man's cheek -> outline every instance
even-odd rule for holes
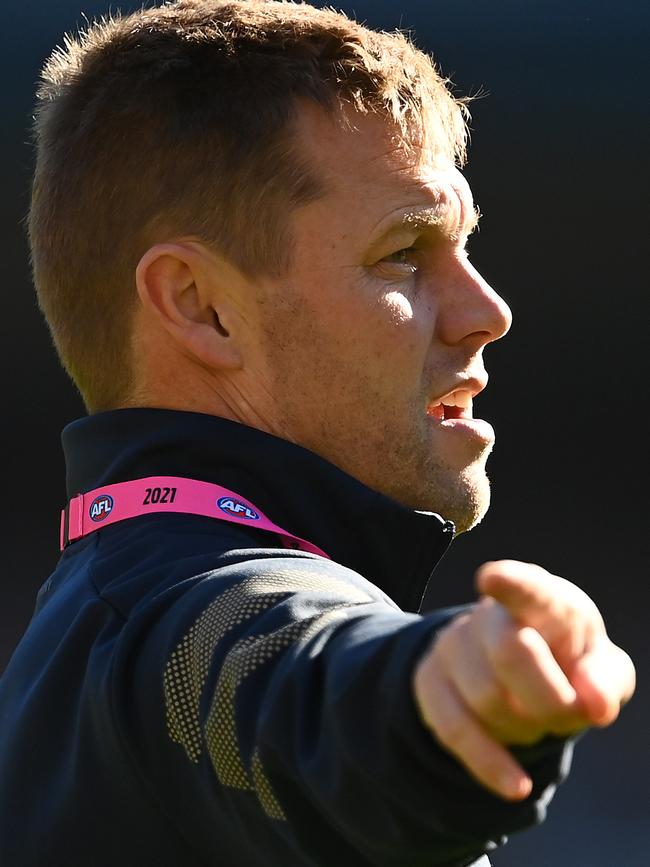
[[[396,326],[403,326],[412,321],[414,316],[413,308],[410,301],[403,291],[395,290],[388,293],[385,297],[383,302],[386,310],[390,316],[392,324]]]

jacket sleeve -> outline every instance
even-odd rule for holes
[[[411,694],[411,674],[416,661],[437,631],[458,612],[458,608],[422,616],[403,613],[365,579],[335,564],[298,557],[251,561],[207,575],[153,617],[128,625],[134,634],[115,669],[116,689],[129,692],[132,710],[121,720],[127,742],[154,794],[181,825],[196,825],[204,854],[214,845],[205,826],[229,818],[218,834],[221,853],[239,833],[243,846],[287,853],[279,860],[270,855],[265,864],[291,864],[291,853],[301,853],[309,865],[467,865],[502,841],[503,835],[540,821],[556,784],[568,770],[570,746],[551,739],[518,753],[534,780],[534,792],[525,802],[513,805],[495,797],[473,780],[420,723]]]

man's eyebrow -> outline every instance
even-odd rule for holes
[[[390,232],[402,227],[406,227],[417,230],[424,230],[435,228],[443,231],[455,240],[461,237],[470,235],[477,227],[481,214],[477,206],[466,212],[463,222],[459,223],[453,210],[446,205],[442,203],[429,208],[420,209],[403,214],[400,222]]]

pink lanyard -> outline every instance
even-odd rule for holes
[[[70,543],[112,524],[147,514],[167,512],[198,515],[239,524],[244,524],[275,533],[287,548],[298,549],[330,559],[321,549],[309,542],[288,532],[275,524],[250,502],[239,495],[218,485],[185,478],[156,476],[106,486],[74,497],[63,511],[61,517],[60,544],[61,551]]]

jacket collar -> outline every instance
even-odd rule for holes
[[[337,562],[360,573],[406,610],[418,610],[432,571],[452,540],[454,527],[436,514],[412,510],[369,488],[311,451],[253,428],[210,415],[166,410],[138,408],[113,411],[83,418],[65,427],[62,437],[67,469],[68,497],[102,486],[152,475],[175,475],[217,483],[249,499],[279,526],[317,545]]]

